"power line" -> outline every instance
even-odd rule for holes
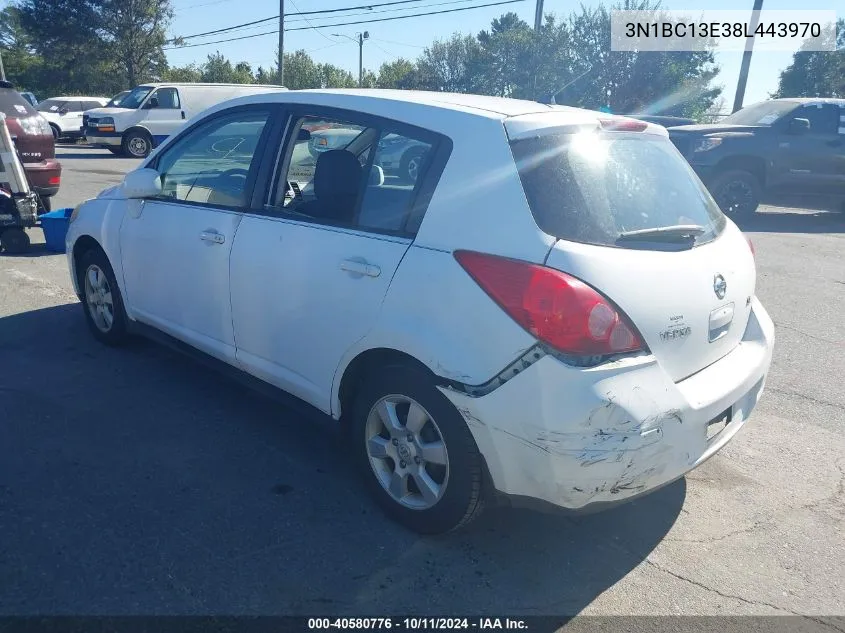
[[[433,15],[449,13],[502,5],[517,3],[527,1],[525,0],[503,0],[503,1],[478,5],[470,7],[464,7],[453,9],[449,9],[424,13],[375,19],[323,25],[319,25],[313,28],[329,28],[352,25],[374,23]],[[307,27],[298,27],[285,30],[292,31],[306,30]]]
[[[384,10],[356,13],[340,16],[345,19],[353,17],[374,15],[388,13],[394,13],[398,11],[406,11],[407,7],[399,7],[401,8],[383,9]],[[462,4],[475,0],[449,0],[445,2],[439,2],[422,5],[413,8],[418,9],[449,5]],[[313,24],[308,18],[302,18],[285,21],[287,23],[294,23],[304,21]],[[315,20],[336,19],[332,16],[314,18]]]
[[[313,29],[325,39],[331,42],[335,42],[331,38],[327,36],[315,27],[311,21],[307,18],[303,18],[309,26],[309,27]],[[298,6],[295,4],[294,0],[290,0],[297,12],[299,12]],[[301,13],[296,14],[297,15],[305,15]]]
[[[366,20],[329,24],[324,24],[306,27],[297,27],[284,30],[286,31],[297,31],[313,29],[332,28],[344,26],[382,22],[456,12],[523,2],[527,0],[502,0],[502,1],[467,7],[455,8],[423,13]],[[264,32],[226,39],[194,44],[189,44],[182,46],[174,46],[162,49],[165,50],[172,50],[211,45],[253,38],[273,34],[278,34],[278,30],[274,30]]]
[[[291,13],[286,12],[285,17],[294,16],[315,15],[342,12],[363,9],[370,9],[375,7],[422,2],[424,0],[393,0],[388,2],[340,8]],[[275,16],[269,17],[249,22],[222,28],[206,32],[184,36],[180,39],[188,39],[231,31],[244,27],[276,20],[279,18],[279,14]]]

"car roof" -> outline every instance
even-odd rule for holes
[[[800,103],[804,104],[809,103],[828,103],[843,106],[845,106],[845,99],[839,98],[811,97],[795,97],[793,98],[786,98],[772,99],[771,101],[777,102],[794,103]]]
[[[449,111],[471,112],[481,116],[500,119],[540,112],[559,111],[563,106],[553,106],[532,101],[480,95],[440,92],[372,89],[311,89],[271,93],[273,101],[290,102],[309,101],[308,96],[319,97],[319,105],[367,111],[372,106],[380,106],[389,105],[399,110],[407,104],[421,105]],[[269,95],[265,93],[242,98],[244,102],[259,102],[266,101]],[[576,112],[582,112],[574,108],[568,108]]]
[[[50,97],[44,101],[51,100],[103,100],[108,101],[108,98],[103,97],[91,96],[87,96],[74,95],[70,96],[60,96]]]

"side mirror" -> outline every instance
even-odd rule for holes
[[[159,173],[153,169],[147,168],[130,171],[125,177],[121,186],[122,193],[129,199],[139,199],[153,197],[157,196],[161,194],[161,179]]]
[[[795,118],[789,121],[788,130],[790,134],[800,135],[809,132],[811,128],[811,125],[809,120],[805,118]]]
[[[144,109],[149,109],[158,108],[159,106],[159,102],[157,98],[158,97],[151,97],[148,101],[144,106]]]
[[[301,127],[298,133],[297,142],[305,142],[311,140],[311,132],[308,130]]]
[[[61,108],[58,113],[59,115],[63,116],[67,114],[68,113],[68,109],[66,108]]]

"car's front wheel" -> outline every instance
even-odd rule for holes
[[[742,170],[731,170],[717,174],[709,184],[709,189],[717,203],[723,212],[730,217],[741,217],[753,214],[759,206],[762,186],[756,176],[749,172]]]
[[[122,344],[128,337],[126,316],[120,291],[111,266],[105,254],[100,249],[91,249],[81,256],[78,266],[79,283],[83,296],[83,307],[87,323],[95,337],[105,344],[114,346]]]
[[[122,144],[123,153],[134,158],[146,158],[152,150],[152,139],[148,133],[142,130],[128,132],[124,137]]]
[[[438,391],[432,379],[424,370],[405,364],[396,364],[373,371],[364,380],[354,402],[352,421],[354,450],[367,486],[386,513],[410,529],[425,534],[442,533],[461,527],[480,514],[484,504],[483,459],[463,418],[449,400]]]

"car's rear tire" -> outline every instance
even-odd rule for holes
[[[5,253],[10,254],[21,254],[27,252],[30,247],[30,239],[24,229],[16,227],[4,229],[0,235],[0,246]]]
[[[352,405],[351,428],[354,455],[366,485],[378,503],[387,514],[410,529],[423,534],[443,533],[464,526],[481,513],[485,499],[485,487],[483,459],[464,419],[448,399],[436,388],[431,376],[422,369],[409,364],[397,363],[370,372],[363,380]]]
[[[722,211],[730,217],[742,217],[752,215],[758,208],[762,192],[761,183],[755,175],[747,171],[741,170],[730,170],[719,173],[710,181],[708,188]]]
[[[79,260],[77,268],[79,287],[82,294],[82,304],[86,320],[95,338],[106,345],[115,346],[123,344],[128,338],[127,319],[119,287],[108,259],[102,250],[95,248],[84,253]]]
[[[145,130],[134,130],[126,133],[123,138],[121,149],[125,155],[135,158],[146,158],[153,149],[151,136]]]

